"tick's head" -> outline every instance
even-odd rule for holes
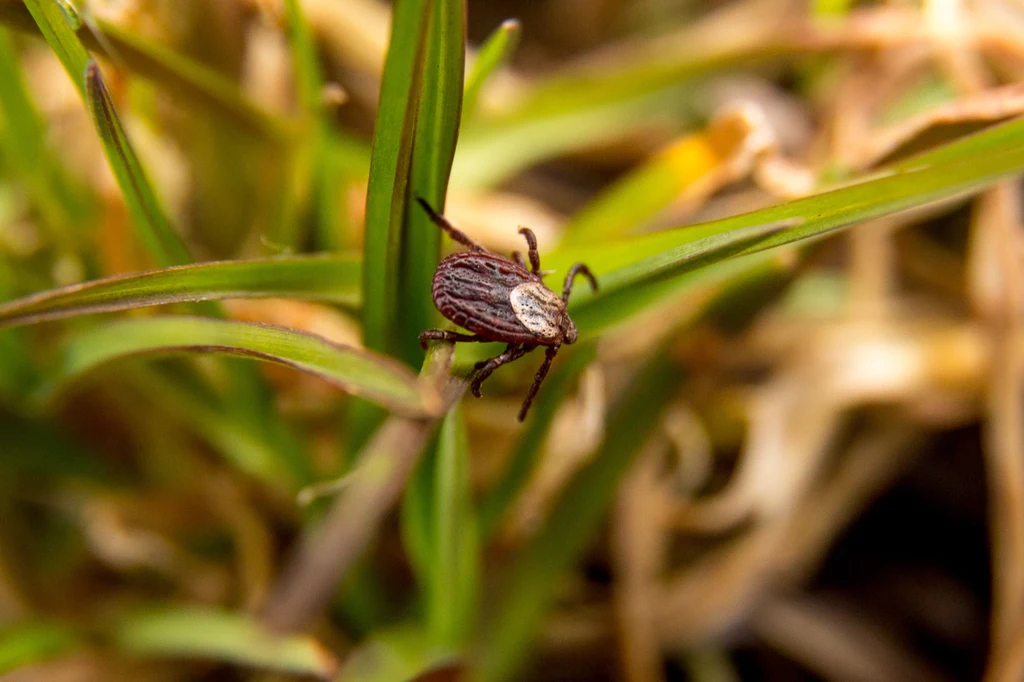
[[[561,329],[564,343],[569,344],[574,344],[578,338],[578,330],[566,311],[562,316]]]

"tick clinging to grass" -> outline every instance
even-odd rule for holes
[[[528,244],[529,269],[521,253],[513,251],[511,259],[489,252],[451,224],[420,198],[416,198],[431,219],[454,240],[470,249],[449,256],[440,262],[433,277],[431,297],[442,316],[473,334],[436,329],[424,330],[418,337],[424,349],[431,340],[458,342],[505,342],[506,349],[496,357],[476,364],[471,390],[476,397],[480,397],[480,386],[498,367],[513,361],[543,345],[546,349],[546,356],[522,405],[518,417],[522,422],[562,343],[574,344],[579,333],[566,311],[575,276],[583,274],[596,292],[597,281],[585,264],[577,263],[568,270],[560,297],[543,284],[535,234],[527,227],[518,228]]]

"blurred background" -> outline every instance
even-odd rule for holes
[[[0,331],[0,675],[10,681],[388,679],[781,681],[1018,680],[1024,676],[1024,430],[1020,182],[1003,179],[944,194],[906,184],[907,199],[830,238],[721,262],[663,286],[629,289],[578,307],[583,342],[560,355],[524,426],[514,416],[540,362],[539,352],[494,373],[479,400],[467,395],[442,423],[387,415],[315,374],[219,355],[136,358],[156,343],[133,336],[154,309],[91,314],[163,302],[163,309],[287,327],[420,365],[416,343],[373,340],[363,333],[371,294],[359,292],[368,198],[384,156],[378,114],[393,8],[376,0],[0,0],[0,301],[190,261],[153,256],[97,135],[95,79],[81,92],[37,27],[42,5],[57,7],[100,65],[103,84],[166,220],[194,262],[285,259],[330,251],[342,279],[295,284],[208,282],[209,288],[101,309],[70,297],[58,319]],[[809,219],[880,197],[911,155],[969,138],[1024,114],[1024,4],[1015,0],[471,0],[464,6],[468,49],[461,117],[444,212],[462,230],[497,253],[524,248],[516,226],[531,226],[558,284],[567,264],[583,259],[601,273],[633,253],[667,251],[660,234],[821,194],[818,203],[793,204]],[[422,285],[416,310],[399,307],[414,327],[439,324]],[[424,58],[423,100],[453,87]],[[490,347],[457,349],[454,376],[494,353]],[[879,182],[859,197],[821,193],[867,177]],[[204,309],[182,300],[229,298]],[[461,387],[456,379],[440,392],[450,402]],[[1019,133],[996,147],[1024,149]]]

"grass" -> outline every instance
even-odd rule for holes
[[[949,47],[903,31],[898,11],[875,9],[889,33],[863,34],[858,6],[834,1],[764,19],[758,2],[694,3],[690,17],[654,1],[591,36],[601,44],[569,66],[558,21],[540,31],[535,16],[485,26],[483,12],[460,0],[397,0],[387,18],[342,2],[332,9],[353,26],[352,42],[333,45],[318,2],[227,3],[203,22],[172,24],[153,6],[119,18],[44,0],[0,0],[0,58],[0,514],[0,670],[48,675],[78,663],[96,678],[191,679],[198,675],[388,681],[456,671],[469,680],[545,679],[546,665],[583,680],[615,653],[624,678],[641,682],[685,669],[696,679],[774,678],[722,631],[728,621],[769,654],[829,680],[857,677],[849,661],[870,661],[869,678],[1016,676],[1022,538],[1014,501],[1024,497],[1019,414],[1020,174],[1024,172],[1024,106],[995,83],[999,44],[972,43],[974,74],[897,60],[901,49]],[[890,493],[929,437],[974,427],[993,502],[983,513],[995,533],[952,545],[991,542],[994,607],[988,634],[965,639],[974,667],[955,670],[926,646],[892,637],[857,606],[864,586],[839,576],[851,613],[825,607],[808,574],[875,497]],[[431,302],[433,270],[453,245],[415,204],[420,196],[494,251],[509,252],[519,211],[534,215],[552,290],[575,261],[590,265],[601,288],[578,287],[569,304],[581,344],[563,349],[524,426],[513,415],[538,363],[536,352],[489,379],[482,401],[463,397],[473,362],[494,355],[494,344],[420,349],[417,332],[446,324]],[[864,162],[871,138],[945,108],[881,158]],[[940,599],[985,601],[987,582],[934,591]],[[361,48],[390,31],[377,73]],[[737,92],[759,115],[739,121],[725,92]],[[1003,106],[949,108],[984,94]],[[929,554],[926,575],[943,575],[950,567]],[[890,598],[887,620],[913,620]],[[866,564],[893,558],[875,548]],[[537,3],[549,19],[558,3]]]

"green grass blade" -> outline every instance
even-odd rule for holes
[[[452,653],[438,647],[428,633],[421,629],[409,626],[400,627],[379,631],[357,647],[346,660],[335,682],[395,682],[432,679],[430,673],[453,659]]]
[[[487,495],[480,512],[480,537],[486,541],[497,531],[505,513],[521,491],[537,463],[544,440],[554,419],[558,407],[568,394],[578,376],[596,358],[596,345],[587,343],[577,348],[570,358],[560,363],[545,382],[543,391],[539,393],[533,412],[508,458],[508,463],[498,482]]]
[[[205,351],[259,359],[284,365],[316,375],[346,391],[411,417],[431,416],[439,409],[439,398],[434,390],[419,381],[411,370],[389,359],[369,352],[334,344],[321,337],[289,329],[257,324],[184,316],[168,316],[123,320],[77,332],[63,341],[53,389],[106,362],[129,356]]]
[[[464,0],[434,0],[423,69],[430,84],[422,93],[417,119],[409,188],[409,197],[422,197],[438,211],[442,211],[457,140],[462,106],[466,36]],[[432,280],[440,255],[441,233],[417,203],[409,203],[402,243],[399,308],[402,312],[398,319],[399,356],[411,364],[422,363],[423,353],[416,339],[420,331],[435,325],[438,318],[429,294]]]
[[[686,227],[569,252],[558,252],[545,259],[546,266],[562,270],[577,260],[588,263],[598,277],[602,290],[595,295],[581,289],[572,302],[573,312],[592,306],[603,306],[616,292],[679,277],[728,257],[753,254],[787,244],[819,238],[860,222],[945,199],[979,191],[991,183],[1024,170],[1024,129],[1017,128],[1016,144],[1001,152],[988,152],[986,138],[976,135],[976,147],[984,150],[973,155],[963,152],[958,161],[948,161],[931,165],[922,160],[862,182],[766,209],[705,224]],[[637,299],[630,312],[637,313],[645,308],[645,301]],[[1005,140],[1004,132],[996,130],[993,135]],[[592,333],[577,321],[582,334]]]
[[[98,66],[91,61],[87,67],[86,83],[87,103],[101,138],[108,160],[122,190],[125,202],[141,241],[149,254],[160,266],[183,265],[193,261],[186,247],[167,219],[123,128],[100,74]]]
[[[259,669],[330,678],[337,669],[338,663],[325,647],[312,637],[305,635],[280,635],[268,631],[248,615],[194,608],[170,608],[132,614],[123,618],[110,635],[119,649],[134,656],[194,659],[233,663]]]
[[[559,584],[558,579],[577,559],[597,530],[604,513],[614,497],[619,482],[657,424],[661,411],[681,379],[677,370],[660,357],[648,364],[612,410],[605,441],[591,461],[570,483],[549,514],[545,526],[516,557],[509,579],[502,592],[490,628],[482,633],[479,678],[485,682],[508,679],[522,661]]]
[[[0,327],[24,325],[81,315],[118,311],[163,304],[236,298],[288,297],[334,303],[353,308],[359,305],[362,264],[356,255],[336,256],[301,256],[261,260],[213,262],[167,268],[135,274],[116,276],[46,291],[0,305]]]
[[[488,37],[478,52],[466,84],[463,109],[465,119],[471,117],[476,109],[480,94],[488,79],[509,60],[518,46],[521,35],[521,23],[516,19],[507,19]]]
[[[100,75],[98,66],[93,62],[75,33],[71,19],[59,3],[48,0],[26,0],[26,5],[47,40],[85,100],[104,147],[106,155],[121,188],[127,207],[142,243],[158,265],[165,266],[186,264],[192,261],[190,254],[167,220],[135,154],[130,145]]]
[[[46,127],[31,100],[22,76],[17,53],[7,31],[0,29],[0,117],[5,123],[6,130],[0,138],[0,148],[4,149],[4,156],[25,185],[46,226],[57,240],[73,243],[81,237],[84,227],[89,224],[91,217],[84,193],[73,184],[46,142]]]
[[[384,68],[371,159],[367,196],[364,261],[364,344],[372,350],[394,353],[401,343],[398,319],[405,311],[400,310],[403,224],[406,213],[407,194],[419,104],[423,82],[423,70],[432,0],[400,0],[394,4],[391,38]]]
[[[274,141],[283,141],[289,133],[287,126],[245,98],[236,85],[218,73],[161,45],[142,38],[128,30],[101,18],[91,18],[86,22],[69,17],[70,23],[80,41],[90,49],[142,76],[161,84],[177,96],[216,116],[236,129],[243,130],[259,138]],[[21,31],[39,31],[24,0],[0,0],[0,22]]]
[[[434,550],[427,593],[427,620],[429,629],[437,644],[456,650],[464,644],[472,628],[477,599],[479,563],[477,524],[473,504],[470,478],[468,437],[460,406],[456,405],[446,416],[441,425],[435,463],[433,493]]]
[[[15,625],[0,632],[0,675],[9,673],[21,667],[63,655],[81,644],[80,638],[68,628],[60,624],[43,622],[33,622]]]

